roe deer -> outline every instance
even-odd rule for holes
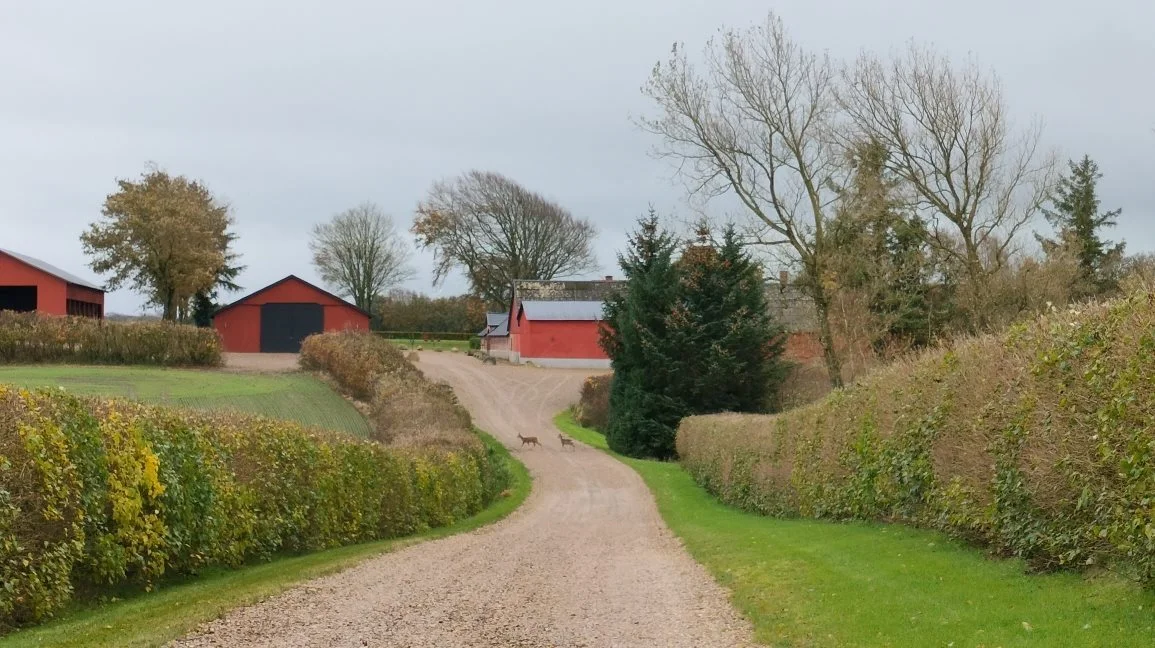
[[[522,444],[523,448],[526,444],[530,444],[532,446],[539,446],[541,445],[536,436],[523,437],[519,432],[517,435]]]
[[[576,451],[576,447],[572,439],[566,437],[559,433],[559,439],[561,443],[563,451],[567,446]]]

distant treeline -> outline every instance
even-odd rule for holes
[[[371,312],[372,316],[371,325],[374,330],[425,332],[476,333],[484,327],[486,309],[483,301],[476,297],[467,295],[435,298],[405,290],[395,290],[375,300]]]

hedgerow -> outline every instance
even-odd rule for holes
[[[60,390],[26,391],[0,385],[0,601],[0,629],[39,621],[64,607],[77,591],[96,591],[120,585],[150,588],[165,578],[216,566],[233,567],[287,553],[311,551],[370,540],[401,536],[457,521],[480,510],[503,485],[484,446],[395,448],[273,420],[232,415],[204,415],[125,402],[78,399]]]
[[[183,366],[216,366],[221,364],[221,343],[215,330],[162,322],[116,323],[81,317],[50,317],[37,314],[0,311],[0,364],[20,364],[51,363]]]
[[[609,397],[613,374],[603,374],[589,377],[583,383],[580,393],[580,397],[575,409],[575,418],[580,425],[604,432],[609,421]]]
[[[813,405],[774,416],[717,415],[687,418],[679,430],[677,448],[684,466],[702,485],[728,503],[768,515],[895,521],[940,529],[1005,555],[1022,557],[1033,570],[1101,566],[1121,571],[1149,584],[1155,582],[1155,390],[1155,296],[1141,292],[1124,299],[1047,316],[1015,327],[1005,334],[961,341],[950,348],[891,366]]]

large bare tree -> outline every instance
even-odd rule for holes
[[[922,215],[933,225],[929,242],[955,263],[968,284],[974,303],[968,304],[972,321],[980,328],[985,327],[984,300],[990,278],[1011,256],[1021,230],[1038,214],[1053,181],[1054,157],[1040,151],[1041,126],[1037,123],[1019,131],[1012,127],[999,79],[970,60],[959,66],[927,47],[911,44],[903,54],[886,61],[868,53],[847,69],[841,95],[843,109],[856,127],[851,136],[873,138],[889,150],[888,165],[914,192]]]
[[[657,153],[674,161],[692,194],[708,199],[733,194],[752,219],[754,241],[786,250],[804,269],[804,287],[816,306],[820,337],[830,381],[835,386],[842,385],[841,364],[831,331],[829,316],[831,289],[827,284],[829,254],[828,227],[847,174],[844,151],[835,132],[840,111],[836,94],[837,72],[828,57],[804,50],[788,36],[780,19],[771,14],[764,23],[743,31],[725,31],[706,45],[704,63],[693,65],[682,47],[675,46],[669,61],[656,65],[643,91],[657,103],[658,114],[641,120],[642,127],[662,138]]]
[[[310,245],[315,265],[324,282],[342,296],[350,297],[359,308],[369,310],[375,297],[383,294],[390,288],[412,277],[414,272],[408,264],[411,254],[409,246],[398,233],[391,218],[373,203],[367,202],[337,214],[330,222],[315,225]]]
[[[454,179],[435,183],[419,206],[412,230],[421,246],[435,251],[435,283],[440,282],[455,268],[462,268],[475,293],[494,306],[509,304],[513,280],[526,279],[547,280],[575,275],[596,269],[596,258],[591,247],[597,232],[591,222],[576,217],[564,208],[498,173],[471,171]]]

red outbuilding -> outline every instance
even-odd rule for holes
[[[105,292],[103,288],[40,260],[12,251],[0,249],[0,310],[41,313],[60,316],[69,315],[103,318]]]
[[[531,362],[540,366],[586,368],[609,368],[610,360],[601,347],[599,341],[605,299],[624,283],[608,277],[602,281],[515,281],[508,325],[511,362],[524,364]]]
[[[219,309],[213,316],[213,325],[222,337],[224,351],[242,353],[295,353],[300,351],[302,341],[310,334],[346,329],[369,331],[370,314],[327,291],[291,275]]]

